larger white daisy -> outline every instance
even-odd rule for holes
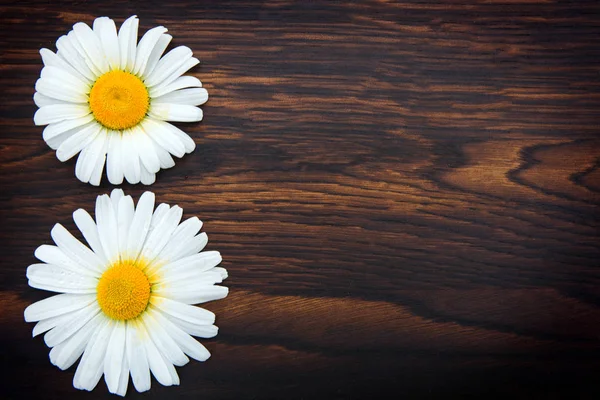
[[[117,33],[114,21],[106,17],[97,18],[91,28],[83,22],[76,23],[68,34],[60,37],[56,43],[57,53],[44,48],[40,50],[44,66],[35,87],[34,101],[39,108],[34,117],[35,125],[49,125],[44,129],[43,137],[47,144],[54,149],[59,160],[66,161],[79,153],[75,173],[79,180],[98,186],[106,160],[108,180],[113,184],[121,184],[124,178],[130,183],[153,184],[157,171],[175,165],[171,155],[180,157],[195,150],[195,143],[186,133],[165,121],[188,122],[200,121],[204,114],[197,106],[207,102],[208,94],[196,77],[181,75],[199,63],[188,47],[178,46],[161,58],[172,38],[163,26],[152,28],[137,42],[139,21],[135,15],[124,22]]]
[[[207,349],[190,335],[207,338],[217,335],[213,312],[192,305],[222,298],[228,294],[228,288],[215,285],[227,277],[227,270],[216,266],[222,261],[217,251],[201,252],[208,240],[205,233],[198,234],[203,223],[195,216],[180,224],[182,208],[161,203],[154,211],[154,193],[144,192],[135,208],[131,197],[116,189],[110,195],[98,196],[95,213],[96,221],[82,208],[73,213],[74,221],[91,248],[84,245],[58,223],[50,233],[57,246],[43,245],[36,249],[35,256],[44,263],[31,265],[27,270],[29,285],[35,288],[62,293],[35,303],[26,308],[24,315],[27,322],[39,321],[33,329],[33,337],[45,332],[44,341],[50,348],[50,361],[63,370],[71,367],[83,353],[72,383],[76,389],[93,390],[103,374],[110,393],[126,394],[130,374],[136,389],[140,392],[150,389],[150,370],[161,385],[179,385],[179,379],[174,366],[182,366],[189,361],[188,356],[202,362],[211,356]]]

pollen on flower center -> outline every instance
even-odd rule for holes
[[[141,79],[130,73],[119,70],[113,70],[99,77],[93,85],[89,97],[89,102],[91,110],[96,120],[106,127],[115,130],[121,130],[130,128],[135,126],[142,121],[148,110],[149,104],[149,96],[148,91]]]
[[[135,318],[145,310],[148,304],[150,297],[150,284],[147,277],[144,273],[134,262],[126,261],[122,261],[116,263],[104,272],[99,281],[97,288],[97,299],[100,307],[105,314],[111,318],[118,320],[127,320]]]

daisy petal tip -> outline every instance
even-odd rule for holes
[[[110,196],[111,198],[116,197],[124,197],[124,192],[123,190],[119,188],[116,188],[112,190]]]
[[[42,252],[49,246],[47,245],[40,245],[42,246],[38,246],[34,251],[34,257],[35,257],[39,260],[41,260]]]
[[[140,200],[141,202],[143,198],[146,201],[151,201],[153,204],[155,201],[155,195],[153,192],[149,191],[145,191],[140,198]]]
[[[42,58],[42,60],[44,60],[44,56],[50,55],[48,54],[53,52],[52,51],[46,48],[41,48],[39,51],[39,53]],[[44,65],[46,65],[45,62]]]
[[[25,322],[34,322],[32,317],[31,314],[30,309],[31,305],[25,309],[23,313]]]
[[[41,118],[40,109],[39,109],[35,112],[34,117],[34,124],[37,126],[46,125]],[[37,84],[36,85],[37,87]]]
[[[59,223],[55,223],[52,228],[51,231],[51,235],[52,237],[56,236],[59,232],[62,233],[62,231],[67,230]]]
[[[91,29],[86,23],[82,22],[78,22],[73,25],[73,30],[79,30],[86,29],[87,31],[87,28]]]
[[[110,174],[109,174],[108,178],[109,182],[113,185],[119,185],[123,184],[124,178],[123,174],[116,177]]]
[[[86,215],[87,213],[84,209],[80,208],[76,210],[72,213],[72,216],[75,221],[76,220],[79,218],[85,217],[85,213]],[[36,250],[37,252],[37,249]]]

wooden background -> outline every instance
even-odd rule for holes
[[[51,242],[49,232],[55,221],[74,229],[70,213],[80,206],[92,211],[95,197],[112,189],[105,178],[100,189],[76,181],[73,161],[61,164],[40,137],[42,128],[32,125],[34,84],[42,67],[38,48],[49,47],[77,21],[92,22],[94,17],[108,15],[120,22],[133,13],[141,17],[141,32],[163,23],[174,37],[174,45],[188,45],[202,63],[192,71],[210,92],[203,123],[181,125],[197,140],[197,150],[160,175],[152,188],[159,202],[178,203],[188,216],[200,216],[210,239],[208,248],[221,251],[229,274],[230,297],[206,306],[217,313],[218,338],[203,341],[214,356],[205,363],[192,362],[179,370],[182,386],[167,389],[154,382],[152,390],[140,396],[130,387],[129,398],[249,399],[452,398],[469,396],[554,399],[597,398],[600,393],[600,134],[600,3],[596,1],[415,1],[393,2],[271,1],[201,2],[182,0],[167,5],[168,1],[118,2],[3,2],[0,8],[0,166],[0,338],[3,366],[0,398],[96,399],[109,397],[104,381],[90,394],[72,389],[73,368],[63,373],[50,364],[42,338],[31,339],[32,324],[23,322],[23,308],[48,294],[27,287],[25,272],[38,245]],[[138,197],[147,187],[124,185],[125,191]]]

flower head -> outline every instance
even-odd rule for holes
[[[55,151],[59,161],[66,161],[79,153],[75,173],[82,182],[99,185],[105,163],[108,178],[111,184],[121,184],[125,178],[129,183],[153,184],[157,171],[174,166],[172,155],[180,157],[195,150],[195,143],[186,133],[166,121],[185,122],[201,121],[203,114],[197,106],[207,102],[208,94],[196,77],[181,75],[199,63],[188,47],[178,46],[162,56],[172,38],[162,26],[151,29],[137,42],[139,20],[134,15],[125,21],[117,32],[114,21],[106,17],[96,18],[92,28],[81,22],[75,24],[72,31],[58,39],[56,53],[44,48],[40,50],[44,66],[35,87],[34,101],[39,108],[34,117],[35,125],[47,125],[43,133],[44,140]]]
[[[150,389],[150,371],[161,385],[179,385],[179,379],[174,366],[182,366],[189,361],[188,356],[203,362],[211,355],[207,349],[191,336],[209,338],[217,335],[213,312],[192,305],[222,298],[228,295],[228,288],[214,285],[227,278],[227,270],[216,266],[222,261],[217,251],[201,252],[208,240],[205,233],[198,234],[203,223],[195,216],[181,223],[182,208],[161,204],[154,210],[154,193],[144,192],[135,208],[132,198],[116,188],[110,195],[99,196],[96,203],[95,220],[82,208],[73,213],[74,221],[88,243],[89,248],[73,236],[60,224],[55,225],[50,234],[57,246],[43,245],[36,249],[35,256],[44,263],[30,265],[27,270],[29,285],[35,288],[61,293],[30,305],[24,312],[26,322],[38,322],[33,329],[33,337],[45,332],[44,341],[50,348],[50,361],[63,370],[70,367],[82,356],[72,383],[78,389],[93,390],[103,374],[110,392],[122,395],[126,392],[130,375],[136,389],[140,392]]]

